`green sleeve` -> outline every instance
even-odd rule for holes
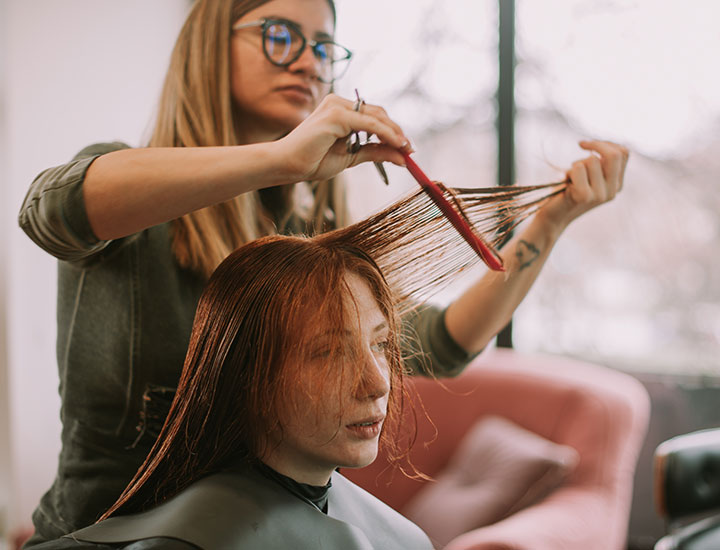
[[[62,260],[72,261],[84,259],[102,250],[108,245],[110,241],[100,241],[93,232],[88,219],[83,194],[83,184],[88,167],[95,159],[103,154],[122,149],[129,148],[126,144],[116,142],[92,145],[84,149],[69,163],[48,169],[39,174],[32,183],[23,203],[18,217],[19,225],[36,244],[49,253]]]
[[[450,377],[459,375],[471,360],[478,355],[469,353],[456,343],[447,330],[445,322],[445,310],[431,305],[424,305],[413,310],[402,318],[402,343],[404,360],[406,368],[414,375],[442,377]]]

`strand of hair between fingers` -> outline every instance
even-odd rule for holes
[[[420,188],[387,208],[354,225],[356,244],[361,247],[373,249],[375,262],[386,274],[387,280],[398,300],[400,313],[413,309],[444,288],[459,274],[478,263],[479,258],[472,248],[466,245],[458,233]],[[479,232],[487,242],[497,246],[506,241],[511,231],[546,201],[562,190],[554,186],[518,187],[510,194],[498,187],[477,193],[477,189],[445,189],[448,196],[468,220],[474,231]],[[524,239],[514,249],[513,256],[519,266],[516,270],[521,271],[537,263],[541,255],[540,247]]]

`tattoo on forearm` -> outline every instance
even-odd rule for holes
[[[520,240],[516,249],[515,254],[519,264],[518,271],[521,271],[530,266],[536,261],[540,254],[540,250],[532,243],[524,240]]]

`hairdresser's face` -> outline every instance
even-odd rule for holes
[[[306,47],[301,56],[288,67],[277,67],[265,58],[262,47],[262,32],[260,26],[234,31],[231,41],[231,92],[235,103],[241,140],[245,142],[266,141],[280,137],[293,129],[313,111],[319,102],[329,91],[331,85],[320,82],[317,78],[319,67],[310,47]],[[330,39],[334,32],[332,12],[327,0],[272,0],[242,16],[236,23],[252,22],[264,18],[286,19],[295,22],[308,40]]]
[[[362,467],[371,463],[377,455],[379,437],[387,411],[390,377],[386,353],[388,334],[387,322],[367,284],[356,275],[349,273],[346,278],[351,294],[345,297],[348,318],[344,327],[318,326],[304,362],[296,366],[300,378],[292,389],[291,401],[295,406],[281,419],[284,429],[283,437],[271,455],[263,458],[270,466],[300,482],[316,485],[325,485],[335,467]],[[338,329],[342,336],[338,342]]]

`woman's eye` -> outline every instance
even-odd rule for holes
[[[328,358],[333,354],[333,350],[329,348],[325,348],[318,350],[314,351],[311,355],[311,359],[323,359]]]
[[[328,49],[328,45],[323,43],[315,45],[314,51],[316,58],[321,61],[327,61],[329,57]]]
[[[380,353],[384,353],[388,351],[389,347],[390,344],[388,340],[383,340],[378,342],[377,342],[371,346],[371,349],[376,352]]]
[[[268,36],[268,40],[273,43],[277,44],[281,44],[283,45],[290,42],[289,37],[287,36],[278,36],[274,35],[272,36]]]
[[[313,351],[310,357],[315,360],[320,360],[337,359],[343,357],[349,357],[352,352],[347,347],[339,346],[323,346]]]

